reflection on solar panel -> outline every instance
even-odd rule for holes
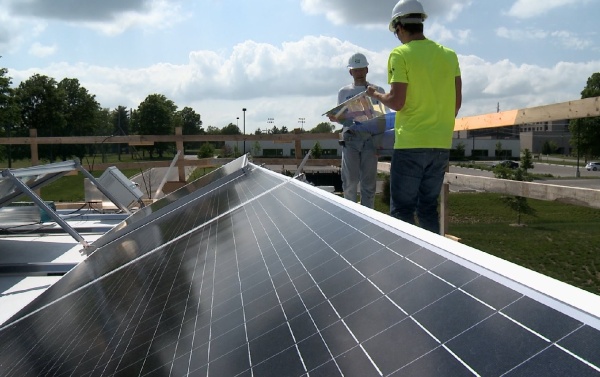
[[[471,253],[479,252],[351,204],[309,186],[249,164],[244,173],[202,189],[202,195],[183,195],[172,209],[138,226],[124,227],[118,237],[113,237],[0,329],[0,374],[9,376],[184,375],[236,376],[241,375],[271,376],[492,375],[567,375],[588,376],[600,374],[600,338],[598,314],[571,307],[455,255],[447,246]],[[569,287],[595,305],[598,297]]]

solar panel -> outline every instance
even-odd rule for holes
[[[175,209],[193,198],[198,198],[217,187],[237,178],[244,173],[244,170],[248,163],[247,156],[244,155],[199,178],[191,183],[165,196],[148,206],[141,209],[126,219],[104,235],[99,239],[95,241],[89,252],[94,250],[99,247],[104,245],[120,236],[161,216]],[[181,200],[185,197],[188,197],[185,201]]]
[[[533,283],[527,286],[499,270],[511,265],[522,279],[529,279],[576,294],[598,309],[598,297],[510,264],[498,262],[498,272],[484,263],[483,253],[369,210],[297,181],[249,164],[240,175],[195,195],[183,195],[172,210],[127,230],[101,247],[0,328],[0,375],[111,375],[310,376],[428,375],[445,376],[478,375],[566,375],[589,376],[600,374],[600,331],[598,311],[578,308],[556,299]]]

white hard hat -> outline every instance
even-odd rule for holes
[[[368,66],[368,62],[366,56],[360,53],[355,53],[349,58],[347,67],[351,69],[364,68]]]
[[[391,20],[389,26],[389,30],[394,33],[395,29],[395,26],[399,20],[397,18],[403,18],[402,21],[403,24],[410,23],[421,23],[427,18],[427,14],[426,14],[422,5],[418,0],[400,0],[394,7],[392,13]],[[406,16],[411,14],[419,14],[422,16],[411,18],[406,18]]]

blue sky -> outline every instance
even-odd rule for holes
[[[273,127],[267,120],[273,118],[276,126],[300,127],[299,118],[305,118],[304,128],[310,128],[327,119],[321,115],[335,104],[338,89],[351,80],[346,67],[348,57],[357,51],[366,54],[370,63],[368,80],[387,89],[386,62],[390,50],[400,43],[386,28],[396,0],[195,0],[114,0],[92,1],[70,0],[0,0],[0,67],[7,67],[15,85],[36,73],[47,75],[59,81],[66,77],[78,79],[104,108],[115,108],[120,105],[135,109],[148,94],[162,93],[182,108],[188,105],[200,113],[205,126],[221,127],[236,122],[243,129],[242,108],[246,108],[246,132]],[[425,36],[456,50],[462,69],[464,100],[459,117],[495,112],[498,104],[502,111],[579,99],[588,77],[600,70],[600,0],[421,0],[429,17],[425,23]]]

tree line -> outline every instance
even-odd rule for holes
[[[35,74],[14,88],[7,68],[0,68],[0,137],[28,137],[30,129],[36,129],[38,137],[83,136],[107,136],[148,135],[173,135],[176,127],[181,127],[183,135],[221,134],[226,135],[233,135],[242,133],[237,125],[231,123],[220,129],[212,125],[204,129],[200,114],[190,107],[180,108],[163,94],[150,94],[133,110],[121,105],[114,109],[103,108],[94,95],[81,85],[78,79],[68,78],[59,81],[45,75]],[[96,153],[97,145],[59,145],[39,145],[39,158],[50,162],[63,161],[76,157],[81,160]],[[30,159],[30,148],[22,145],[0,145],[0,161],[26,159]],[[152,158],[156,155],[162,157],[165,152],[173,148],[174,143],[156,143],[152,145],[140,147]],[[322,122],[309,132],[333,132],[334,126],[329,123]],[[286,126],[274,128],[263,131],[258,129],[255,134],[288,133]],[[113,144],[109,144],[101,147],[110,149],[120,155],[123,146]],[[200,148],[199,143],[186,143],[187,148]],[[128,152],[126,145],[123,152]]]

